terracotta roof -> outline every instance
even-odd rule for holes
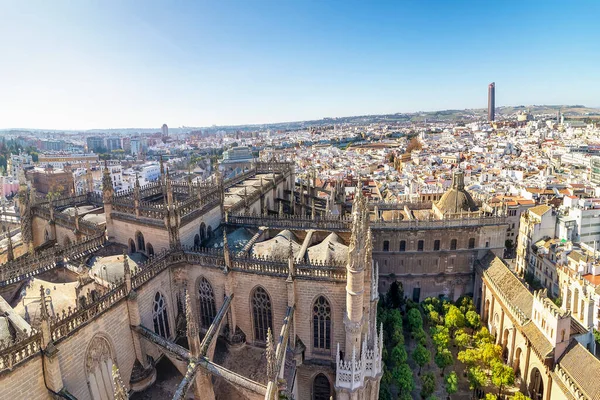
[[[553,345],[551,344],[540,329],[536,326],[534,322],[530,320],[523,326],[522,332],[528,339],[532,344],[536,351],[543,357],[545,357],[552,353],[554,349]]]
[[[596,400],[600,399],[600,361],[589,352],[585,347],[575,340],[572,341],[558,361],[559,365],[576,384],[588,399]]]
[[[550,210],[551,210],[552,207],[545,205],[538,205],[540,206],[533,207],[528,210],[528,211],[537,215],[541,217],[543,215]]]
[[[528,317],[526,318],[531,318],[533,302],[533,295],[505,264],[501,259],[491,253],[489,253],[481,262],[489,277],[495,284],[512,306],[516,307]]]

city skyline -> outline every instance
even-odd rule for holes
[[[462,2],[450,5],[440,2],[366,5],[359,3],[278,3],[263,1],[254,3],[196,4],[171,5],[110,2],[100,7],[91,4],[37,3],[3,5],[7,22],[0,30],[1,34],[15,39],[0,44],[6,62],[0,68],[6,83],[0,103],[0,128],[78,130],[110,128],[160,127],[166,120],[172,126],[248,125],[338,117],[452,109],[486,108],[486,85],[493,80],[503,85],[495,105],[560,104],[584,104],[590,107],[598,106],[595,94],[600,87],[593,70],[600,57],[590,49],[595,31],[593,17],[597,3],[584,2],[565,8],[546,3],[505,3],[495,7],[488,4]],[[570,21],[559,30],[549,27],[548,20]]]

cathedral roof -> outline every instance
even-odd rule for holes
[[[289,253],[290,241],[292,245],[292,252],[295,257],[297,255],[301,247],[297,240],[296,236],[290,230],[283,230],[274,237],[268,240],[254,244],[252,251],[255,256],[266,256],[281,259],[286,259]]]
[[[442,214],[454,214],[464,212],[473,212],[479,210],[471,195],[464,189],[464,173],[461,171],[456,171],[453,175],[453,183],[451,188],[443,194],[440,200],[436,204],[437,208],[441,211]]]
[[[345,245],[336,233],[331,233],[320,243],[308,248],[308,256],[311,261],[319,261],[327,263],[333,261],[337,263],[344,263],[347,261],[348,253],[348,246]]]

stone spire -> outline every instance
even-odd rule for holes
[[[292,280],[295,274],[294,261],[293,248],[292,244],[292,240],[289,241],[288,258],[288,275],[287,280],[290,281]]]
[[[192,306],[192,302],[191,297],[189,291],[186,290],[185,300],[186,304],[186,316],[187,336],[193,338],[198,336],[198,325],[195,319]]]
[[[163,179],[165,171],[164,166],[162,154],[159,159],[160,166],[160,170],[161,180]]]
[[[104,165],[102,184],[103,192],[103,200],[105,204],[112,204],[112,200],[114,193],[114,189],[112,180],[106,159]]]
[[[362,339],[361,334],[364,322],[363,314],[364,302],[365,280],[365,261],[368,255],[368,245],[367,241],[370,237],[368,224],[369,222],[369,212],[366,200],[364,197],[359,187],[354,200],[352,214],[352,226],[347,265],[346,306],[346,313],[344,317],[344,321],[346,333],[346,338],[345,351],[348,352],[355,348],[360,349]]]
[[[139,181],[138,174],[136,173],[135,177],[135,181],[133,193],[134,203],[134,208],[136,216],[137,217],[141,216],[140,215],[140,209],[141,193],[141,189]]]
[[[94,184],[93,177],[89,161],[86,161],[86,177],[87,189],[88,193],[92,193],[94,190]]]
[[[271,328],[268,328],[266,344],[266,349],[265,351],[267,363],[267,378],[269,381],[273,381],[276,379],[276,375],[278,371],[276,371],[276,353],[274,345],[274,341],[272,333]]]
[[[228,273],[228,272],[231,267],[231,260],[230,247],[229,249],[227,234],[225,229],[223,229],[223,249],[225,265],[224,268],[224,273]]]
[[[79,222],[79,217],[78,208],[75,204],[74,209],[74,215],[75,229],[78,233],[80,229]]]
[[[118,367],[113,363],[112,370],[112,374],[114,385],[114,400],[126,400],[129,398],[127,389],[125,387],[120,374]]]
[[[131,275],[131,269],[129,265],[128,257],[127,252],[126,250],[123,251],[123,255],[124,279],[127,293],[131,292],[132,288]]]
[[[173,207],[174,203],[173,191],[172,190],[170,177],[169,173],[169,169],[167,167],[165,178],[165,186],[167,198],[167,204],[170,209]]]
[[[5,226],[4,227],[4,231],[6,232],[7,244],[7,261],[11,261],[14,260],[14,253],[11,236],[10,229]]]

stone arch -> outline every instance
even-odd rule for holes
[[[520,363],[520,362],[522,351],[521,347],[517,347],[514,358],[513,363],[513,369],[515,373],[515,377],[519,378],[521,374]]]
[[[207,239],[211,239],[213,235],[213,230],[211,226],[209,224],[206,231],[206,237]]]
[[[136,251],[136,246],[134,240],[130,238],[128,242],[129,246],[129,253],[135,253]]]
[[[483,316],[483,322],[486,323],[488,322],[489,316],[490,301],[489,299],[485,301],[484,311]]]
[[[474,249],[475,247],[475,238],[470,238],[468,244],[468,248],[470,249]]]
[[[206,240],[206,226],[204,222],[202,222],[200,226],[199,231],[200,242],[204,241],[205,238]]]
[[[542,400],[544,393],[544,380],[543,376],[538,368],[534,367],[531,371],[530,376],[528,387],[529,395],[532,400]]]
[[[329,400],[333,395],[331,388],[331,384],[329,379],[324,373],[319,373],[314,377],[312,385],[312,400]]]
[[[152,244],[148,243],[146,245],[146,251],[149,256],[151,256],[155,254],[154,251]]]
[[[70,246],[72,243],[71,239],[67,234],[63,239],[63,246],[66,247]]]
[[[312,301],[312,340],[313,350],[320,351],[331,351],[332,330],[333,313],[330,301],[323,295],[319,295]]]
[[[167,298],[159,291],[157,291],[154,297],[152,312],[153,320],[154,332],[160,336],[166,339],[170,338],[170,328],[168,311]]]
[[[199,234],[195,234],[194,239],[194,247],[199,247],[200,245],[200,236]]]
[[[503,337],[501,345],[502,347],[502,358],[505,364],[508,360],[508,354],[509,350],[508,347],[509,333],[509,329],[504,329]]]
[[[112,367],[116,362],[116,357],[110,340],[104,334],[96,334],[90,341],[86,350],[84,369],[86,372],[87,383],[91,399],[96,400],[114,399],[114,381],[112,377]]]
[[[266,196],[265,202],[265,206],[267,210],[270,210],[271,208],[271,201],[269,196]]]
[[[498,332],[497,332],[500,322],[500,317],[498,313],[496,312],[493,317],[491,335],[496,339]],[[494,342],[496,341],[495,339]]]
[[[137,231],[135,235],[137,248],[138,251],[141,252],[145,251],[145,240],[143,234],[139,231]]]
[[[257,342],[266,342],[268,328],[269,329],[273,330],[272,304],[270,296],[266,290],[261,286],[256,286],[251,293],[251,312],[254,331],[254,340]]]
[[[216,305],[214,293],[212,286],[208,280],[205,277],[201,276],[197,279],[197,285],[199,304],[199,308],[200,324],[202,328],[208,329],[212,323],[216,315]]]

